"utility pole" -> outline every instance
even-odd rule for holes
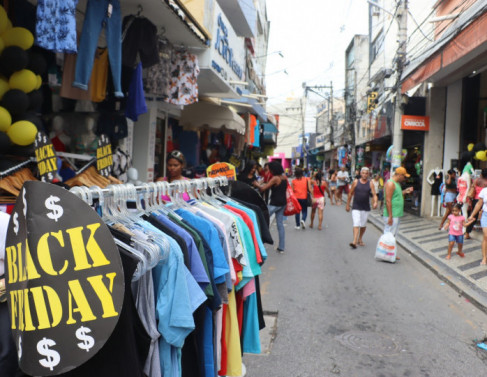
[[[399,0],[397,12],[398,32],[397,38],[399,46],[397,50],[396,65],[396,79],[395,88],[396,92],[395,103],[395,109],[393,131],[393,144],[391,168],[392,171],[401,165],[401,153],[403,141],[403,132],[401,128],[401,119],[403,114],[402,105],[401,78],[406,57],[407,45],[407,12],[408,7],[407,0]]]

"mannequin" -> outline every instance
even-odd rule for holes
[[[470,188],[471,183],[471,179],[469,171],[464,169],[464,171],[462,175],[458,178],[457,186],[459,194],[458,194],[457,198],[457,202],[462,203],[462,212],[463,214],[467,214],[468,209],[467,196],[468,193]]]
[[[435,216],[434,215],[435,203],[436,203],[437,212],[436,216],[441,217],[441,208],[440,201],[441,195],[440,186],[443,182],[443,171],[438,167],[436,167],[430,171],[427,177],[427,181],[431,186],[431,217]]]
[[[132,167],[128,169],[127,173],[128,179],[127,183],[130,183],[137,186],[137,185],[141,185],[143,183],[139,180],[138,179],[138,170]]]
[[[85,119],[85,123],[84,132],[79,135],[76,139],[75,149],[75,153],[82,154],[96,155],[96,150],[98,147],[98,137],[95,133],[95,119],[91,116],[87,116]]]
[[[51,132],[49,136],[53,144],[56,151],[61,152],[66,152],[66,145],[68,148],[71,143],[71,139],[66,133],[64,129],[64,121],[63,117],[58,115],[53,118],[51,126]]]

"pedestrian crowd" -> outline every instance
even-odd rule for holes
[[[353,249],[365,245],[363,239],[369,214],[372,209],[377,209],[382,212],[384,224],[384,233],[397,234],[401,218],[404,214],[404,197],[414,191],[413,187],[405,187],[410,175],[404,167],[398,167],[392,172],[387,168],[380,172],[373,172],[367,167],[358,168],[350,175],[345,166],[335,169],[331,168],[324,171],[318,169],[310,170],[306,168],[296,167],[292,176],[277,162],[266,163],[263,167],[251,160],[238,176],[238,180],[245,182],[261,192],[264,200],[268,207],[270,216],[275,215],[279,238],[277,251],[282,254],[285,249],[285,211],[287,200],[286,191],[289,185],[301,209],[294,217],[296,230],[313,229],[322,230],[327,196],[330,204],[340,206],[345,202],[345,211],[351,212],[352,232],[352,240],[348,245]],[[453,248],[457,245],[457,255],[464,258],[463,247],[464,240],[471,238],[470,234],[479,218],[483,233],[482,250],[482,265],[487,265],[487,169],[483,169],[480,175],[467,184],[463,181],[464,175],[459,175],[456,170],[450,169],[445,176],[443,184],[434,190],[441,190],[441,202],[445,210],[438,229],[448,231],[448,251],[446,259],[451,259]]]

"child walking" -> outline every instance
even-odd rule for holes
[[[449,230],[449,240],[448,253],[446,257],[447,260],[451,259],[451,254],[453,247],[456,241],[458,249],[457,254],[458,255],[463,258],[466,255],[462,252],[464,239],[463,232],[463,227],[468,225],[472,222],[466,222],[465,218],[462,214],[461,210],[462,206],[456,203],[452,209],[452,214],[448,216],[447,221],[443,229]]]

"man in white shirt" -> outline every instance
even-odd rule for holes
[[[337,174],[337,205],[341,205],[342,203],[342,196],[344,190],[348,195],[349,189],[348,190],[349,185],[349,176],[348,171],[347,171],[345,166],[340,166],[340,170]]]

